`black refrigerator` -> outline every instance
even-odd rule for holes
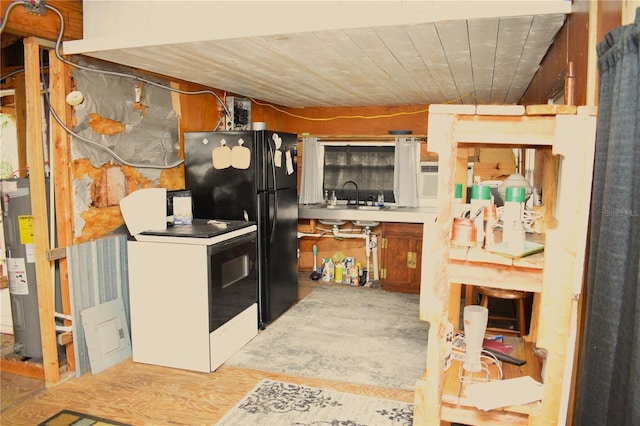
[[[259,131],[223,132],[188,132],[184,134],[185,156],[185,187],[192,193],[193,218],[228,220],[247,220],[257,222],[257,236],[259,328],[263,327],[284,312],[298,300],[297,268],[297,228],[298,214],[296,148],[298,139],[296,134],[263,130]]]

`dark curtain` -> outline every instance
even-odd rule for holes
[[[640,425],[640,146],[640,59],[639,51],[640,29],[640,7],[636,12],[636,23],[617,28],[609,32],[597,47],[600,84],[591,216],[590,252],[588,270],[588,300],[577,390],[576,425]]]

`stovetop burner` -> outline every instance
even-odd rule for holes
[[[194,219],[192,225],[177,225],[169,226],[164,230],[156,230],[144,231],[136,236],[137,241],[164,242],[184,243],[193,244],[208,244],[220,242],[233,237],[255,231],[256,227],[255,222],[236,220],[231,220],[217,221],[228,225],[225,227],[215,224],[208,223],[207,219]]]
[[[224,227],[214,224],[209,224],[207,219],[193,219],[192,225],[176,225],[168,226],[166,230],[150,231],[145,231],[140,234],[157,236],[178,237],[205,238],[210,238],[250,226],[255,224],[254,222],[250,222],[237,220],[231,220],[217,221],[228,225]]]

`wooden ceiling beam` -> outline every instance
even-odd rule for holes
[[[47,8],[45,14],[40,16],[30,13],[22,4],[13,8],[8,17],[4,33],[25,37],[37,37],[49,40],[56,40],[60,29],[60,20],[57,14]],[[61,12],[65,22],[63,40],[83,39],[83,9],[81,0],[47,0],[46,4],[55,8]],[[0,4],[0,11],[3,17],[6,10],[13,2],[3,0]]]

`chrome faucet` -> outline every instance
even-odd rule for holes
[[[355,187],[356,193],[356,197],[355,204],[358,205],[359,205],[359,190],[358,186],[356,182],[352,180],[348,180],[350,181],[347,181],[343,184],[341,189],[344,197],[344,189],[347,184],[351,184]],[[347,205],[351,204],[350,203],[350,199],[349,197],[345,197],[347,198]]]

